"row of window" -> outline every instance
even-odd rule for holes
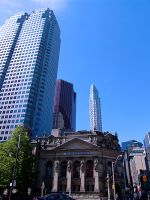
[[[16,120],[3,120],[5,121],[1,120],[0,119],[0,124],[5,124],[8,123],[6,124],[15,123],[19,123],[19,122],[23,123],[24,121],[24,119],[19,119],[21,120],[18,119]],[[2,134],[2,133],[1,132],[1,134]]]
[[[0,126],[0,129],[12,129],[16,127],[18,125],[9,125],[5,126]],[[1,131],[1,135],[8,134],[10,132],[6,131],[2,130],[4,131]]]
[[[2,115],[3,114],[8,113],[6,114],[11,113],[25,112],[27,110],[23,109],[18,109],[20,110],[6,110],[0,111]],[[22,106],[22,107],[26,107],[28,105],[25,104],[23,105]]]
[[[6,136],[3,136],[5,137],[0,136],[0,141],[6,141],[6,140],[10,138]],[[11,133],[11,132],[10,131],[10,133]]]
[[[25,91],[16,92],[2,93],[0,95],[1,96],[14,95],[22,94],[29,93],[29,91],[23,90]],[[5,91],[6,91],[6,90],[5,89]],[[22,97],[23,97],[23,96],[22,95]],[[1,98],[0,97],[0,99],[1,99]]]

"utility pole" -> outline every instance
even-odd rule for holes
[[[108,200],[110,200],[110,178],[108,172],[107,175],[107,181],[108,193]]]
[[[11,200],[12,192],[14,186],[14,182],[16,177],[17,165],[18,161],[18,157],[20,144],[20,136],[21,136],[19,133],[17,146],[16,153],[15,162],[12,175],[12,181],[10,186],[9,199],[10,200]]]
[[[113,188],[114,200],[116,200],[116,193],[115,182],[115,178],[114,169],[115,165],[119,158],[122,158],[122,154],[121,154],[119,155],[118,155],[115,161],[112,161],[112,174],[113,184]]]
[[[116,192],[115,187],[115,183],[114,170],[114,163],[116,163],[112,161],[112,174],[113,184],[113,188],[114,200],[116,199]]]

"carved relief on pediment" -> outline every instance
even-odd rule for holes
[[[64,149],[68,149],[69,150],[74,149],[78,150],[76,149],[85,150],[90,149],[91,150],[93,148],[97,148],[95,146],[91,146],[91,144],[87,142],[83,141],[71,141],[67,143],[65,143],[59,148]]]

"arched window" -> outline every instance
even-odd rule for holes
[[[109,161],[107,164],[107,173],[110,175],[112,175],[112,163]]]
[[[73,178],[79,178],[80,176],[80,162],[79,161],[75,161],[73,165]]]
[[[93,161],[90,160],[86,162],[86,177],[91,178],[89,177],[93,177]]]
[[[47,164],[46,169],[46,176],[47,178],[51,178],[52,176],[53,165],[51,161],[50,160]]]
[[[60,177],[66,177],[67,169],[67,162],[65,161],[63,161],[60,166]]]

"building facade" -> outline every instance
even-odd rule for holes
[[[50,9],[40,9],[31,12],[31,14],[23,13],[16,14],[6,21],[4,25],[0,27],[0,141],[5,141],[11,136],[11,132],[20,124],[31,129],[33,136],[36,134],[41,135],[44,131],[50,134],[52,123],[53,104],[55,84],[57,74],[60,44],[60,32],[58,24],[54,14]]]
[[[146,173],[147,175],[146,170],[146,162],[145,160],[146,156],[145,149],[143,148],[137,147],[133,147],[129,154],[130,159],[129,163],[130,162],[131,175],[133,184],[139,185],[141,184],[140,181],[140,176],[144,175]]]
[[[146,159],[146,152],[144,147],[134,146],[130,146],[128,150],[126,152],[125,150],[124,157],[125,173],[126,175],[126,187],[134,186],[135,185],[141,185],[143,189],[148,189],[148,175]]]
[[[34,142],[39,148],[38,154],[39,156],[39,165],[38,167],[39,175],[37,183],[37,188],[41,189],[43,185],[42,192],[45,190],[45,193],[54,192],[67,192],[72,195],[75,199],[90,199],[104,197],[108,197],[108,187],[106,178],[108,173],[110,176],[110,187],[111,195],[113,195],[112,190],[112,161],[116,160],[117,156],[121,153],[120,151],[120,147],[118,143],[118,139],[116,135],[109,134],[105,135],[104,133],[98,132],[94,132],[82,131],[80,132],[64,132],[63,135],[55,137],[56,136],[51,135],[47,138],[37,138]],[[123,187],[122,166],[118,163],[116,163],[115,168],[115,173],[116,191],[118,194],[121,190],[121,187]]]
[[[90,130],[93,131],[97,130],[98,131],[102,132],[102,127],[101,112],[100,100],[99,96],[98,91],[94,85],[92,84],[90,88],[89,106],[90,123]]]
[[[75,93],[73,88],[73,84],[63,80],[57,80],[56,83],[55,91],[54,104],[53,124],[53,129],[58,129],[62,128],[62,124],[64,123],[64,129],[67,129],[75,131],[76,127],[76,93]]]

